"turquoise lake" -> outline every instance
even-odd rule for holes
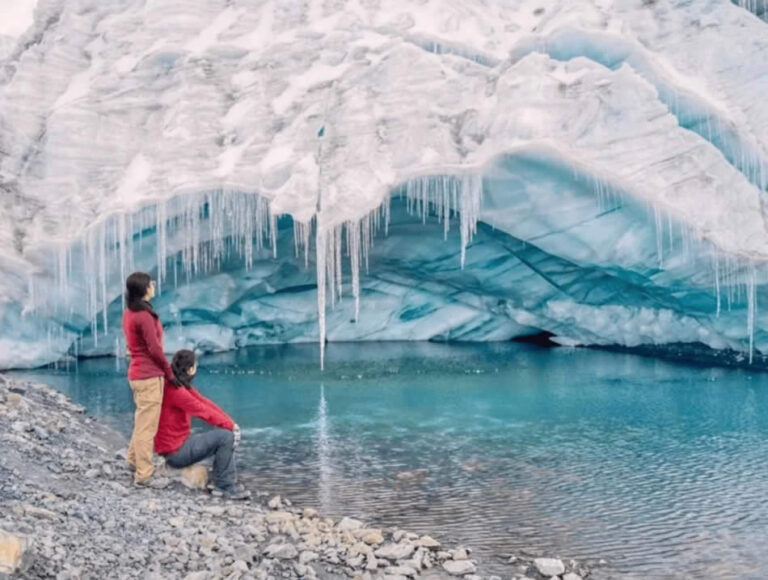
[[[679,364],[627,354],[584,349],[546,348],[523,344],[329,343],[325,371],[320,371],[316,344],[263,347],[204,357],[196,385],[233,416],[245,432],[238,466],[247,485],[257,491],[281,494],[333,517],[349,515],[382,525],[429,533],[448,543],[469,545],[490,570],[505,572],[506,555],[525,550],[594,562],[608,561],[593,577],[660,578],[764,578],[768,561],[768,374]],[[92,359],[65,367],[13,374],[48,382],[125,433],[130,432],[132,403],[121,360]]]

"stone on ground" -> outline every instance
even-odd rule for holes
[[[13,574],[19,570],[22,564],[24,558],[26,547],[26,540],[13,534],[0,530],[0,574],[5,574],[9,575]]]
[[[443,568],[450,574],[456,576],[464,576],[468,574],[473,574],[476,570],[475,564],[468,560],[448,560],[443,563]]]
[[[534,560],[534,564],[540,574],[549,577],[562,575],[565,571],[565,566],[561,560],[553,558],[538,558]]]

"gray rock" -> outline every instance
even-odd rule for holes
[[[264,550],[264,554],[268,557],[283,560],[289,560],[298,557],[298,550],[291,544],[271,544]]]
[[[280,496],[278,495],[269,500],[268,504],[267,504],[269,508],[274,510],[278,510],[282,508],[282,501]]]
[[[306,550],[299,553],[299,564],[306,564],[312,561],[319,559],[319,555],[315,552]]]
[[[409,566],[405,565],[400,565],[398,566],[390,566],[385,569],[385,573],[389,575],[396,575],[408,577],[414,577],[417,575],[417,571],[413,568]]]
[[[415,546],[408,544],[387,544],[373,552],[377,558],[383,558],[392,561],[403,560],[408,558],[415,552]]]
[[[561,578],[564,580],[582,580],[581,576],[575,573],[571,572],[566,574]]]
[[[476,572],[476,568],[475,564],[468,560],[447,560],[442,565],[444,570],[450,574],[456,576],[464,576],[468,574],[473,574]]]
[[[378,561],[374,555],[371,553],[367,555],[365,569],[369,571],[373,571],[377,570],[378,566]]]
[[[565,572],[565,566],[561,560],[552,558],[536,558],[534,561],[534,565],[540,574],[548,577],[553,576],[559,576]]]
[[[363,527],[363,522],[349,517],[344,517],[339,523],[337,527],[339,531],[352,531],[360,529]]]
[[[365,559],[363,555],[358,555],[356,556],[347,558],[346,563],[349,567],[354,568],[359,568],[363,566]]]

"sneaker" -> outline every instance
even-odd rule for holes
[[[251,496],[251,492],[245,489],[241,486],[236,486],[235,488],[226,490],[219,488],[214,488],[210,493],[215,497],[220,497],[226,500],[239,501],[248,500]]]
[[[165,477],[160,477],[153,475],[146,479],[142,480],[134,480],[134,485],[138,487],[145,487],[153,489],[165,489],[170,483],[169,478]]]

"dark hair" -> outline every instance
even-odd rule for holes
[[[176,352],[173,356],[171,365],[177,384],[176,386],[184,386],[190,389],[194,377],[188,374],[189,369],[195,365],[196,361],[196,354],[191,350],[183,349]]]
[[[132,311],[136,312],[144,310],[150,312],[156,319],[157,316],[150,303],[144,300],[153,278],[149,274],[142,272],[134,272],[127,277],[126,282],[126,293],[125,295],[127,308]]]

